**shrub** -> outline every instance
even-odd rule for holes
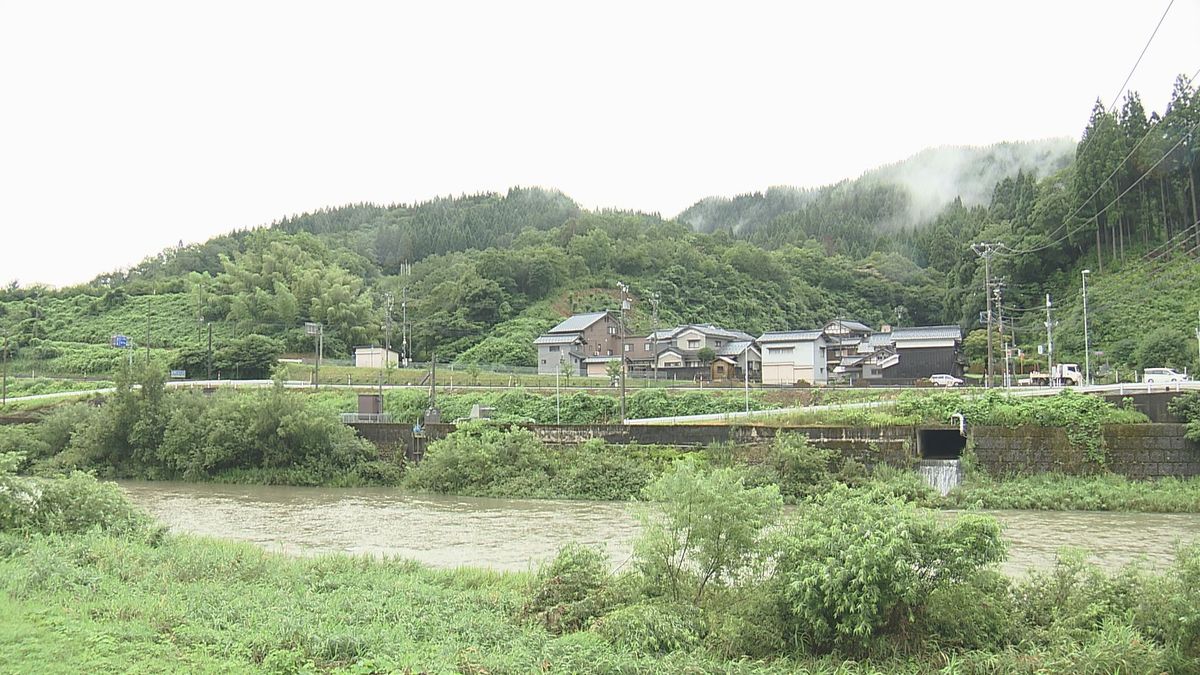
[[[934,588],[924,605],[920,620],[924,631],[928,638],[939,646],[957,649],[972,649],[998,651],[1007,645],[1019,641],[1020,627],[1018,612],[1007,576],[993,570],[979,570],[963,582]]]
[[[802,501],[807,496],[821,493],[827,490],[834,481],[829,469],[840,454],[833,450],[813,445],[803,434],[780,434],[774,441],[767,456],[766,461],[782,496],[790,502]]]
[[[617,648],[640,654],[663,654],[680,650],[689,650],[699,646],[703,633],[703,622],[698,608],[682,604],[662,604],[640,603],[618,609],[596,620],[591,629]]]
[[[520,612],[527,617],[536,617],[540,623],[553,633],[569,632],[581,629],[603,609],[603,601],[598,594],[609,578],[608,561],[602,552],[576,543],[571,543],[560,548],[556,556],[540,568],[532,581],[528,600]]]
[[[593,499],[615,501],[629,499],[639,494],[653,478],[653,472],[646,463],[631,455],[628,447],[610,445],[594,439],[565,452],[554,480],[554,493],[559,496],[578,499]]]
[[[15,531],[54,534],[67,534],[83,532],[95,528],[119,532],[129,532],[146,527],[150,522],[149,518],[132,504],[118,487],[110,483],[102,483],[89,475],[77,472],[63,478],[47,479],[16,477],[13,473],[20,462],[20,457],[10,453],[0,455],[0,531]]]
[[[682,460],[671,470],[645,489],[645,498],[656,503],[641,515],[643,531],[634,548],[638,568],[650,584],[673,601],[701,603],[707,584],[734,580],[745,572],[762,550],[759,545],[764,530],[775,522],[783,502],[775,486],[746,488],[739,470],[725,468],[704,472],[694,461]]]
[[[837,486],[802,510],[800,517],[782,537],[776,568],[795,630],[819,645],[854,649],[869,646],[880,633],[901,631],[936,588],[965,579],[980,567],[1002,560],[1004,551],[998,523],[992,518],[968,514],[959,516],[951,526],[940,525],[931,513],[922,511],[898,499],[875,494],[855,494],[844,486]]]
[[[1168,410],[1187,424],[1186,437],[1195,442],[1200,443],[1200,392],[1190,391],[1173,398],[1168,404]]]
[[[442,493],[481,496],[548,496],[552,472],[550,452],[531,432],[524,430],[505,431],[488,424],[463,425],[449,436],[430,445],[422,461],[409,472],[409,485],[416,489]]]

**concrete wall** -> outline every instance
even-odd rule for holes
[[[1071,474],[1086,474],[1099,472],[1099,467],[1088,461],[1083,449],[1072,446],[1062,428],[1029,427],[1013,429],[1004,427],[974,427],[970,432],[979,464],[990,473],[1001,476],[1005,475],[1047,472],[1061,472]],[[1180,477],[1200,476],[1200,447],[1184,438],[1185,424],[1145,424],[1141,425],[1113,425],[1104,429],[1108,470],[1131,478]]]
[[[525,426],[545,443],[573,445],[596,439],[615,444],[663,445],[696,449],[718,443],[750,448],[767,446],[780,433],[804,434],[813,444],[836,449],[845,456],[871,466],[883,463],[906,467],[918,454],[917,429],[910,427],[770,427],[714,425],[531,425]],[[997,476],[1045,472],[1084,474],[1097,473],[1100,469],[1087,459],[1083,450],[1072,445],[1061,428],[1031,427],[1015,428],[978,426],[968,429],[980,467]],[[1200,447],[1184,438],[1185,425],[1179,424],[1114,425],[1104,429],[1108,470],[1133,478],[1180,477],[1200,476]],[[428,444],[448,435],[454,428],[452,424],[428,425],[423,438],[415,438],[408,424],[351,424],[362,437],[375,444],[385,458],[403,457],[410,462],[420,461]]]

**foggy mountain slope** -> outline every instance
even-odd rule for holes
[[[875,215],[874,224],[885,228],[914,226],[929,221],[958,196],[968,206],[988,204],[997,181],[1024,171],[1043,177],[1064,168],[1074,159],[1075,142],[1067,137],[1034,141],[999,143],[988,147],[948,146],[928,149],[904,160],[867,171],[856,179],[816,188],[776,186],[765,191],[729,197],[709,197],[701,200],[679,214],[676,219],[701,232],[725,230],[747,237],[781,216],[803,210],[816,202],[831,199],[841,201],[847,193],[870,192],[872,188],[896,188],[907,204],[903,209],[888,208]]]

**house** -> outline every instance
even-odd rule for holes
[[[369,368],[394,367],[399,365],[399,354],[392,350],[374,346],[358,346],[353,349],[354,366]]]
[[[709,324],[688,324],[666,329],[658,330],[646,335],[630,338],[625,349],[630,372],[640,377],[671,379],[699,379],[710,381],[744,378],[748,368],[751,379],[758,381],[761,369],[761,358],[752,337],[744,332],[726,329]],[[706,363],[699,354],[706,349],[713,351],[713,361]]]
[[[961,332],[957,326],[935,326],[892,328],[886,326],[879,332],[873,333],[859,343],[857,353],[844,355],[834,372],[848,377],[852,383],[901,384],[943,373],[958,377],[962,375]]]
[[[618,359],[621,352],[620,318],[616,313],[608,311],[572,315],[547,332],[533,341],[538,353],[538,374],[553,374],[560,371],[560,366],[572,374],[588,375],[596,363]],[[606,367],[602,366],[598,368],[602,376]]]
[[[824,326],[823,330],[829,341],[827,356],[829,373],[843,373],[839,369],[846,357],[853,357],[855,361],[859,352],[859,347],[873,332],[870,327],[859,322],[843,319],[835,319]]]
[[[826,384],[828,376],[827,354],[830,342],[822,329],[810,330],[768,332],[758,338],[757,342],[761,351],[763,384],[792,385],[803,382],[811,384]]]
[[[900,361],[887,376],[894,379],[920,379],[927,378],[934,374],[944,373],[958,377],[962,375],[963,365],[961,355],[962,333],[958,325],[895,328],[888,334]]]

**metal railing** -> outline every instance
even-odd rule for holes
[[[343,424],[368,423],[389,423],[393,422],[391,413],[355,413],[340,413],[340,419]]]

